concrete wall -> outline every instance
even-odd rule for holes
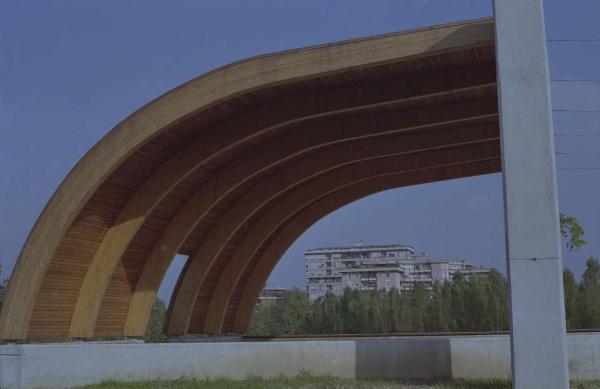
[[[456,337],[450,338],[451,369],[453,378],[466,378],[491,379],[495,378],[510,379],[511,375],[510,343],[508,334],[502,336]],[[600,346],[600,336],[597,336],[597,345]],[[600,348],[596,352],[600,352]]]
[[[423,338],[367,339],[355,341],[355,353],[356,363],[355,378],[442,378],[451,376],[451,358],[448,338],[436,337]]]
[[[459,336],[455,337],[429,337],[337,340],[205,343],[174,343],[154,344],[132,343],[92,343],[6,345],[0,346],[0,388],[65,387],[95,383],[110,379],[119,380],[168,379],[182,377],[229,377],[238,379],[253,375],[268,377],[280,375],[295,376],[304,371],[317,375],[325,374],[349,378],[434,378],[445,377],[475,379],[480,378],[510,378],[510,348],[508,336]],[[600,379],[600,333],[594,334],[573,334],[568,336],[570,359],[569,367],[572,379]]]

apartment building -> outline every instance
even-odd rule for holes
[[[362,290],[389,290],[394,288],[400,291],[411,289],[415,283],[420,283],[426,288],[430,290],[434,281],[451,281],[455,273],[460,273],[468,278],[473,274],[488,273],[489,269],[475,266],[468,261],[460,260],[434,260],[429,258],[423,253],[416,253],[412,246],[399,244],[385,245],[367,245],[358,244],[350,247],[332,247],[309,250],[305,252],[305,267],[306,291],[311,299],[319,298],[329,292],[340,295],[345,287]]]

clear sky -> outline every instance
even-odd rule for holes
[[[52,193],[70,169],[94,143],[132,111],[179,84],[219,66],[254,55],[297,47],[492,15],[491,0],[375,0],[169,1],[98,0],[94,1],[5,1],[0,2],[0,253],[5,277],[10,272],[27,234]],[[498,174],[388,191],[360,200],[331,214],[312,227],[289,249],[272,275],[271,283],[282,286],[303,286],[303,250],[322,246],[352,244],[360,240],[366,243],[406,243],[435,257],[458,257],[505,271],[501,179]],[[600,155],[557,155],[560,210],[577,217],[586,229],[587,246],[576,253],[564,253],[564,264],[580,276],[586,257],[600,255],[600,170],[563,170],[567,167],[600,168]],[[600,39],[600,0],[554,0],[545,2],[548,38],[560,39]],[[600,79],[600,42],[549,42],[550,70],[553,79]],[[600,110],[600,82],[552,82],[553,106],[562,110]],[[600,135],[600,113],[555,112],[555,130],[559,133]],[[556,136],[557,152],[600,153],[600,136]],[[167,298],[183,260],[178,258],[166,277],[160,295]]]

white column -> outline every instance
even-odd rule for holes
[[[552,116],[542,0],[495,0],[496,44],[504,188],[506,240],[510,297],[511,343],[513,386],[520,389],[549,388],[568,388],[568,372],[560,242],[559,234]]]

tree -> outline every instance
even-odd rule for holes
[[[498,331],[508,330],[508,316],[507,293],[507,282],[503,275],[495,269],[492,268],[488,276],[488,312],[491,322],[491,330]]]
[[[455,326],[451,331],[464,331],[467,325],[466,321],[466,317],[464,296],[465,282],[464,276],[460,273],[454,273],[453,279],[450,290],[451,299],[450,300],[450,304],[452,317],[452,321]]]
[[[368,333],[382,333],[389,331],[385,328],[384,317],[384,310],[382,306],[382,294],[378,291],[369,291],[368,294],[369,303],[368,304],[369,315],[368,326]]]
[[[412,290],[405,290],[400,293],[399,306],[399,322],[400,332],[413,332],[412,310],[411,301]]]
[[[472,275],[469,280],[465,282],[465,286],[463,290],[464,295],[463,304],[463,309],[465,317],[463,329],[470,331],[482,331],[491,330],[492,326],[490,318],[488,295],[489,287],[489,279],[485,276]]]
[[[568,329],[575,329],[580,328],[580,298],[578,285],[573,274],[570,270],[566,269],[563,272],[564,296],[565,303],[566,325]]]
[[[331,334],[343,332],[343,322],[341,312],[341,303],[338,297],[331,293],[327,293],[325,296],[318,299],[313,302],[311,311],[310,326],[309,332],[317,334],[322,333],[329,333]]]
[[[446,332],[457,326],[452,322],[451,305],[450,283],[437,281],[433,283],[432,290],[431,304],[429,305],[426,330],[436,332]]]
[[[401,316],[400,307],[401,303],[400,299],[400,295],[397,289],[394,288],[387,292],[384,298],[383,318],[387,332],[401,332],[400,319],[400,314]]]
[[[153,304],[147,329],[145,338],[144,338],[146,342],[160,342],[165,341],[166,337],[163,330],[166,312],[166,306],[164,302],[160,298],[156,298]]]
[[[358,290],[347,288],[345,288],[341,300],[341,308],[345,332],[350,333],[367,333],[369,328],[369,298],[367,294]]]
[[[8,281],[7,277],[3,279],[2,276],[2,267],[0,264],[0,311],[1,309],[3,304],[4,298],[6,292]]]
[[[344,324],[342,319],[341,310],[341,302],[339,298],[332,293],[328,293],[323,301],[323,316],[325,325],[329,333],[340,333],[344,332]]]
[[[311,305],[306,293],[298,289],[293,289],[286,292],[280,301],[275,304],[273,315],[273,330],[275,334],[285,335],[306,334],[311,312]]]
[[[586,269],[582,277],[580,288],[580,294],[581,308],[580,312],[581,324],[583,328],[600,328],[600,265],[597,259],[591,258],[586,261]]]
[[[566,239],[566,245],[569,251],[573,251],[576,250],[587,243],[583,238],[585,231],[578,222],[578,220],[574,217],[565,215],[561,213],[560,216],[560,233],[562,237]]]
[[[410,332],[425,332],[425,320],[428,309],[429,300],[428,293],[424,286],[420,282],[416,282],[409,293],[410,309],[410,321],[411,325]]]
[[[259,336],[270,336],[275,335],[273,327],[273,312],[275,303],[269,302],[259,302],[257,306],[250,324],[248,332],[250,335]]]

